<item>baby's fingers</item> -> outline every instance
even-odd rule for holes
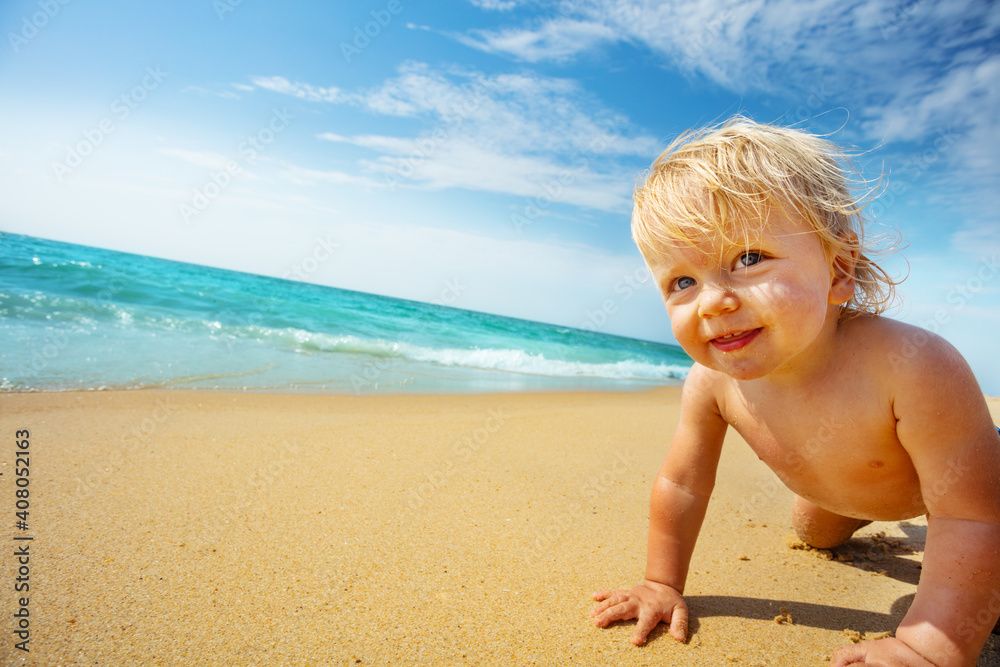
[[[864,659],[864,651],[856,648],[853,644],[849,647],[841,646],[835,652],[832,660],[829,667],[843,667]]]
[[[590,615],[593,617],[604,612],[609,608],[627,600],[628,596],[624,591],[618,590],[614,590],[608,589],[593,594],[592,598],[601,602],[591,610]]]
[[[605,600],[601,604],[594,608],[591,613],[594,619],[594,624],[600,627],[604,627],[612,622],[620,620],[635,618],[637,617],[637,605],[626,596],[621,596],[621,598],[615,596]]]
[[[592,599],[599,601],[603,601],[616,594],[622,592],[618,589],[605,589],[600,591],[599,591],[592,594]]]
[[[687,638],[689,615],[687,607],[682,603],[674,607],[670,623],[669,630],[672,637],[678,641],[685,642]]]
[[[652,630],[658,625],[660,621],[669,622],[669,633],[676,641],[685,642],[687,638],[688,622],[688,610],[684,604],[679,604],[673,608],[671,615],[661,618],[659,614],[651,613],[644,615],[640,613],[636,630],[632,638],[632,643],[638,646],[643,644]]]
[[[654,613],[648,613],[646,614],[640,614],[636,628],[631,640],[634,645],[639,646],[644,644],[649,634],[659,623],[661,619]]]

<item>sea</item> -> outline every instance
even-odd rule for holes
[[[48,240],[4,232],[0,236],[0,392],[164,388],[353,394],[422,393],[472,393],[574,390],[634,390],[682,382],[692,362],[679,347],[538,322]]]

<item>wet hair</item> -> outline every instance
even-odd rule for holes
[[[819,236],[828,259],[854,255],[855,293],[842,310],[842,318],[865,313],[880,314],[893,303],[897,282],[870,258],[878,249],[866,247],[864,207],[875,194],[835,143],[798,129],[759,123],[739,115],[719,125],[684,132],[657,158],[635,191],[631,235],[644,256],[680,242],[694,246],[706,238],[717,238],[730,243],[759,234],[774,209],[803,221]],[[848,186],[853,183],[867,186],[863,195],[853,196]]]

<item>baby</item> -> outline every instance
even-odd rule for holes
[[[628,590],[604,590],[593,595],[600,603],[590,612],[597,626],[637,617],[632,643],[641,644],[661,620],[676,640],[686,640],[689,613],[682,596],[691,556],[713,488],[725,432],[731,426],[796,495],[792,512],[793,528],[804,542],[820,549],[840,545],[870,521],[897,521],[927,514],[928,530],[917,596],[892,637],[838,648],[831,665],[973,665],[1000,614],[1000,440],[972,371],[954,347],[927,331],[879,316],[891,300],[895,283],[865,252],[861,203],[850,194],[844,156],[832,143],[801,131],[757,123],[738,117],[718,127],[683,135],[658,158],[635,195],[632,234],[661,291],[676,340],[695,362],[684,385],[679,423],[651,493],[647,564],[643,583]],[[830,437],[830,423],[846,424]]]

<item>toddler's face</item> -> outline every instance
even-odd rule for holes
[[[760,235],[735,239],[735,244],[707,238],[694,247],[681,242],[647,253],[647,260],[665,301],[674,336],[683,349],[698,363],[741,380],[756,379],[772,373],[792,372],[814,357],[827,342],[821,335],[825,326],[838,317],[838,300],[832,290],[833,274],[819,237],[802,221],[774,211]]]

